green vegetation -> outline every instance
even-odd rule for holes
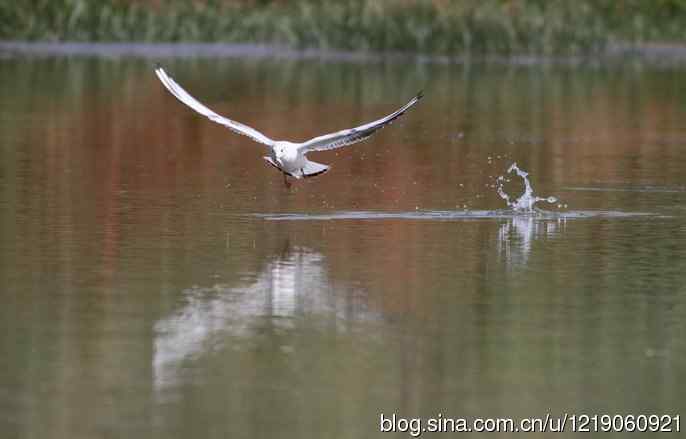
[[[195,0],[147,1],[137,0],[0,0],[0,38],[18,40],[81,41],[185,41],[278,43],[296,47],[415,51],[446,54],[485,53],[575,54],[601,51],[610,42],[616,40],[631,42],[686,40],[686,0],[337,0],[263,1]]]

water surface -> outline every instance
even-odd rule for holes
[[[638,62],[524,65],[252,57],[224,58],[31,57],[7,53],[0,61],[0,317],[0,429],[6,437],[284,438],[375,437],[380,412],[411,416],[529,417],[563,413],[686,414],[686,190],[686,94],[681,67],[657,67]],[[189,111],[164,91],[151,70],[158,61],[185,87],[212,108],[279,138],[298,141],[367,121],[394,110],[423,88],[427,97],[405,117],[366,142],[347,149],[312,154],[313,159],[333,166],[328,174],[284,188],[281,175],[261,160],[262,148]],[[515,162],[527,171],[536,194],[556,197],[565,206],[544,205],[547,215],[526,215],[509,212],[496,190],[497,179]],[[524,186],[513,178],[504,189],[516,195]]]

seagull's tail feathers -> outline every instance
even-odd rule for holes
[[[330,167],[313,161],[307,160],[305,167],[302,170],[304,179],[305,178],[313,177],[324,173],[328,171]]]

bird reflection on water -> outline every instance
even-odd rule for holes
[[[209,287],[192,287],[184,291],[186,304],[171,315],[158,321],[155,325],[155,335],[153,365],[155,388],[160,390],[177,382],[184,362],[193,360],[221,348],[230,337],[247,337],[267,325],[273,330],[289,331],[297,328],[299,318],[311,315],[321,316],[327,321],[334,320],[337,324],[345,321],[376,318],[363,306],[350,306],[350,296],[346,294],[334,294],[327,274],[325,257],[316,251],[303,247],[292,247],[287,243],[282,253],[266,263],[263,269],[249,285],[236,287],[225,284],[216,284]]]

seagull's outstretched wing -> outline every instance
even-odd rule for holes
[[[224,117],[217,114],[198,101],[189,94],[179,85],[159,66],[155,72],[162,83],[176,98],[197,112],[215,122],[225,126],[236,133],[244,135],[258,142],[270,146],[274,145],[274,141],[256,130],[240,123]]]
[[[419,92],[413,99],[404,106],[388,116],[358,127],[316,137],[303,143],[299,148],[304,152],[329,150],[349,145],[365,140],[380,129],[391,123],[401,116],[410,108],[414,105],[423,97],[423,93]]]

